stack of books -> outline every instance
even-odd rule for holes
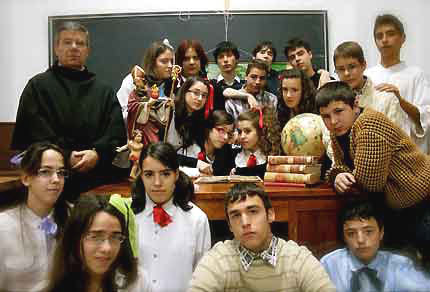
[[[297,186],[304,187],[307,185],[315,184],[321,181],[321,164],[319,164],[319,157],[313,156],[269,156],[268,159],[267,170],[264,177],[264,186]]]

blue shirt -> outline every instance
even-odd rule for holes
[[[378,251],[375,257],[370,264],[366,265],[360,261],[345,248],[334,251],[324,256],[321,261],[330,278],[335,285],[338,292],[351,292],[351,278],[354,273],[366,266],[371,269],[376,270],[378,279],[382,281],[383,291],[388,292],[403,292],[410,291],[419,292],[430,291],[430,274],[416,267],[410,258],[387,251]]]

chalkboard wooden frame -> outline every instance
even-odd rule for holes
[[[175,48],[181,39],[199,39],[206,50],[210,61],[213,62],[212,50],[218,42],[226,39],[225,26],[227,20],[227,38],[238,45],[241,55],[240,62],[244,63],[250,60],[252,50],[258,42],[265,40],[272,40],[278,52],[277,62],[287,62],[284,53],[284,47],[288,39],[295,37],[301,37],[310,43],[313,56],[313,62],[316,67],[328,69],[329,60],[328,51],[327,10],[314,10],[312,11],[228,11],[228,15],[221,11],[133,13],[53,16],[48,16],[49,42],[49,64],[52,65],[55,60],[53,49],[54,34],[57,26],[64,21],[78,21],[86,26],[90,33],[90,40],[91,52],[87,62],[90,71],[95,72],[100,79],[108,83],[116,90],[120,87],[122,80],[134,64],[140,64],[144,51],[152,41],[167,38]]]

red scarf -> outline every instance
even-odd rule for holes
[[[153,211],[153,218],[154,222],[158,224],[162,227],[164,227],[168,225],[168,224],[172,222],[172,220],[169,214],[163,209],[161,205],[157,204],[159,205],[154,206]]]

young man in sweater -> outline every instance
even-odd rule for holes
[[[321,262],[335,285],[338,292],[363,291],[423,291],[428,291],[430,284],[430,275],[423,271],[408,257],[385,250],[381,250],[382,241],[384,236],[384,225],[381,213],[376,206],[368,201],[363,200],[350,202],[342,211],[340,217],[340,227],[346,247],[341,249],[338,249],[324,256],[321,260]]]
[[[383,203],[392,219],[388,221],[390,225],[386,233],[396,242],[409,241],[420,251],[424,263],[430,262],[430,227],[428,223],[430,219],[430,157],[422,153],[403,130],[381,113],[368,108],[359,108],[356,96],[347,83],[340,81],[326,83],[318,92],[316,98],[316,104],[326,126],[331,133],[331,138],[334,157],[334,164],[327,177],[338,193],[346,193],[354,187],[376,194],[370,196],[376,199],[382,198]]]
[[[299,246],[293,241],[285,241],[272,235],[270,224],[275,218],[275,213],[268,196],[263,189],[252,183],[241,183],[234,186],[228,191],[225,197],[225,212],[230,229],[234,235],[234,239],[218,243],[202,258],[193,275],[189,291],[283,291],[336,291],[323,267],[307,248]]]

